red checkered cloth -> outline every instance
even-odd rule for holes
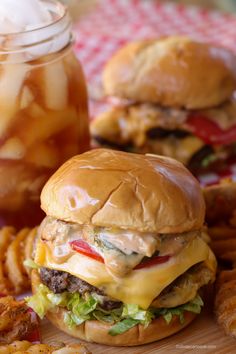
[[[208,41],[225,46],[236,52],[236,16],[229,14],[225,14],[214,11],[209,11],[193,7],[187,7],[170,3],[165,3],[157,1],[143,0],[100,0],[93,10],[87,15],[75,26],[76,38],[76,52],[84,68],[85,74],[93,97],[99,96],[101,89],[101,73],[104,65],[114,52],[126,43],[133,40],[147,38],[156,38],[164,35],[183,34],[202,41]],[[106,104],[102,101],[91,100],[90,107],[91,117],[106,109]],[[214,174],[211,176],[204,177],[203,183],[216,182],[220,178]]]

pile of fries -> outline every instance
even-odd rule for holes
[[[13,341],[22,339],[28,336],[36,329],[38,325],[37,318],[32,315],[29,309],[24,301],[19,301],[15,300],[12,296],[8,296],[0,298],[0,343],[4,343],[8,344]]]
[[[68,346],[63,343],[59,343],[54,345],[40,344],[34,344],[23,339],[28,338],[32,338],[32,333],[38,330],[38,322],[37,317],[32,315],[33,314],[23,300],[18,301],[11,296],[0,297],[0,354],[16,353],[21,354],[33,353],[37,354],[41,353],[68,354],[89,354],[90,352],[84,346],[80,344],[68,345]]]
[[[221,184],[206,188],[204,192],[206,203],[206,220],[208,224],[208,230],[211,237],[211,246],[218,259],[229,265],[230,267],[236,265],[236,182],[232,182],[231,180],[224,180]]]
[[[34,242],[37,232],[37,228],[32,229],[26,228],[23,229],[18,232],[12,227],[5,227],[0,230],[0,295],[17,295],[25,292],[30,289],[29,269],[24,266],[24,260],[28,259],[32,259]]]
[[[90,352],[84,346],[80,344],[70,345],[66,345],[62,343],[53,346],[45,344],[33,344],[27,341],[16,341],[12,343],[12,344],[4,346],[0,346],[0,354],[11,354],[9,353],[25,354],[29,353],[34,354],[38,354],[40,353],[47,354],[90,354]]]
[[[218,323],[222,326],[226,333],[236,338],[236,183],[229,180],[227,180],[219,185],[206,188],[204,191],[207,210],[207,218],[209,234],[211,238],[211,247],[219,260],[219,271],[216,284],[215,311]]]
[[[227,334],[236,337],[236,268],[231,270],[225,270],[220,272],[218,278],[216,285],[216,290],[215,307],[216,315],[218,322],[223,328]]]
[[[209,229],[209,233],[211,237],[212,241],[211,243],[211,247],[218,259],[223,261],[227,263],[233,267],[236,267],[236,228],[232,228],[225,226],[215,226],[217,227],[212,227]]]

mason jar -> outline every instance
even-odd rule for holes
[[[53,0],[43,0],[49,9],[53,19],[51,23],[39,28],[18,33],[0,34],[0,176],[0,226],[8,224],[18,227],[36,225],[41,219],[43,215],[40,211],[39,198],[41,190],[46,181],[63,162],[75,154],[81,153],[89,149],[89,134],[86,86],[81,66],[73,52],[73,38],[70,19],[66,7],[60,3]]]

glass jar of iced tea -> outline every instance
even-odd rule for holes
[[[42,187],[53,172],[66,160],[74,155],[89,150],[89,139],[86,86],[81,67],[72,50],[73,42],[70,19],[66,9],[62,4],[53,0],[15,1],[16,5],[14,19],[25,26],[16,32],[8,18],[0,23],[0,226],[10,224],[18,227],[36,225],[42,217],[39,198]],[[39,19],[39,14],[43,19],[42,24],[32,22],[35,18]],[[31,4],[31,9],[24,8],[24,3]]]

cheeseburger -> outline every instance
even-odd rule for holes
[[[205,205],[199,184],[191,174],[181,163],[169,158],[150,155],[142,155],[103,149],[98,149],[76,156],[63,165],[49,180],[42,191],[41,200],[42,208],[47,215],[40,227],[35,258],[35,269],[32,274],[32,286],[34,295],[27,302],[38,313],[41,318],[45,315],[60,329],[71,335],[85,340],[109,345],[126,346],[138,345],[154,341],[168,336],[187,326],[200,311],[203,304],[201,297],[201,286],[214,281],[217,261],[205,241],[204,221]]]
[[[157,40],[145,40],[128,44],[117,52],[105,66],[103,77],[104,94],[113,102],[112,108],[95,119],[91,126],[91,130],[95,146],[107,146],[122,150],[143,153],[155,153],[175,158],[183,163],[193,172],[197,174],[208,169],[217,170],[224,168],[228,162],[236,157],[236,102],[233,96],[236,86],[236,56],[228,50],[211,44],[200,43],[185,37],[169,37]]]

